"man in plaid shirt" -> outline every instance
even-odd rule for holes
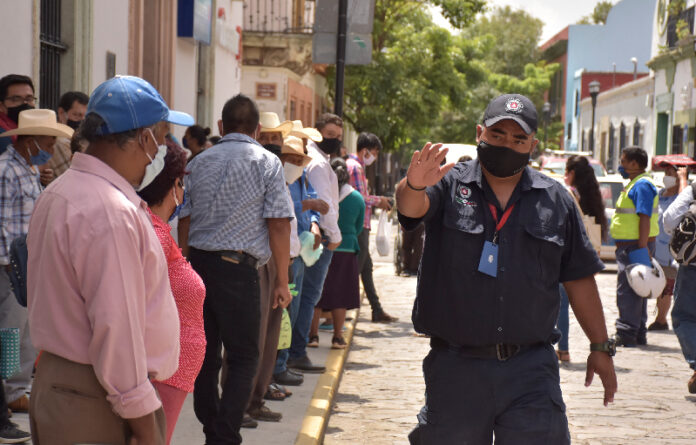
[[[369,195],[367,181],[365,175],[364,168],[372,164],[377,158],[382,146],[380,139],[372,133],[363,132],[358,137],[356,154],[351,154],[346,162],[350,176],[350,185],[364,197],[366,207],[363,231],[358,235],[359,249],[359,268],[364,288],[372,309],[372,321],[390,323],[398,319],[389,315],[382,309],[374,284],[372,273],[373,265],[369,250],[369,236],[371,225],[372,208],[375,207],[389,211],[392,207],[387,197]]]

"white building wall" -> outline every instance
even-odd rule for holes
[[[217,8],[225,8],[225,19],[216,18],[216,34],[213,39],[215,46],[215,53],[214,57],[215,63],[211,102],[212,110],[211,134],[219,134],[217,123],[221,116],[224,105],[229,99],[241,92],[241,83],[242,75],[241,63],[237,58],[240,49],[230,47],[229,43],[230,31],[242,26],[244,14],[244,5],[243,1],[227,0],[217,0]],[[224,40],[225,46],[222,39],[223,25],[227,32],[228,39]]]
[[[32,26],[33,8],[33,2],[28,0],[19,1],[15,0],[0,0],[0,15],[3,19],[0,28],[0,41],[5,43],[0,46],[0,77],[10,74],[21,74],[31,77],[35,76],[32,71],[34,39],[35,33]],[[33,79],[38,88],[38,79]]]
[[[261,112],[273,112],[277,113],[281,121],[289,118],[289,110],[287,110],[288,90],[288,70],[281,68],[245,66],[242,71],[241,91],[255,101],[258,107]],[[256,83],[272,83],[276,85],[276,99],[267,99],[256,97]],[[299,76],[295,76],[294,80],[299,80]]]
[[[168,106],[178,111],[182,111],[190,114],[196,118],[197,104],[197,73],[198,69],[197,56],[197,43],[189,39],[183,38],[177,38],[176,49],[176,56],[174,81],[173,102]],[[173,134],[181,141],[186,128],[178,125],[172,125]]]
[[[128,45],[129,39],[128,2],[122,1],[94,1],[93,6],[93,15],[92,34],[93,38],[91,60],[92,66],[91,85],[90,92],[94,90],[97,86],[106,80],[106,53],[111,52],[116,54],[116,74],[128,74]]]

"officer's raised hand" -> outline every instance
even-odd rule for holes
[[[399,184],[397,188],[397,207],[403,215],[416,218],[421,217],[426,213],[429,207],[429,200],[426,194],[422,192],[428,187],[436,184],[454,167],[453,163],[442,165],[448,151],[447,147],[443,149],[441,143],[434,144],[427,142],[422,150],[414,152],[406,177]]]

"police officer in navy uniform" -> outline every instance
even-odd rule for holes
[[[426,237],[413,313],[414,329],[431,337],[431,350],[423,362],[427,401],[418,416],[419,424],[409,436],[411,444],[439,445],[456,444],[491,444],[495,433],[495,445],[553,444],[561,445],[570,443],[556,355],[552,346],[561,336],[554,327],[559,310],[559,282],[564,284],[576,317],[591,342],[587,363],[586,386],[597,372],[604,386],[604,404],[612,403],[617,384],[612,358],[616,346],[608,338],[602,306],[594,277],[603,267],[584,230],[582,219],[572,198],[560,183],[526,166],[536,145],[537,113],[532,101],[521,95],[502,95],[489,103],[482,124],[477,126],[478,160],[441,166],[448,149],[429,143],[414,154],[405,179],[396,188],[400,222],[407,230],[425,221]]]

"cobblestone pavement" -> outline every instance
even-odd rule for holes
[[[614,404],[607,408],[602,405],[603,388],[597,375],[590,389],[584,387],[585,361],[588,351],[588,342],[571,311],[570,345],[571,363],[561,367],[561,381],[573,443],[586,445],[651,444],[696,444],[696,396],[689,395],[685,384],[692,373],[682,358],[677,340],[672,331],[648,334],[648,347],[620,349],[615,359],[619,388]],[[375,278],[383,304],[388,312],[399,317],[399,321],[391,326],[369,322],[369,310],[362,311],[324,441],[325,445],[356,444],[408,444],[407,435],[416,424],[416,416],[424,401],[424,387],[421,363],[429,348],[427,339],[415,336],[410,318],[416,283],[416,278],[395,277],[391,263],[377,262],[375,270]],[[616,275],[610,272],[597,275],[610,336],[614,333],[614,322],[617,316],[615,297]],[[649,305],[649,323],[653,318],[654,300]]]

